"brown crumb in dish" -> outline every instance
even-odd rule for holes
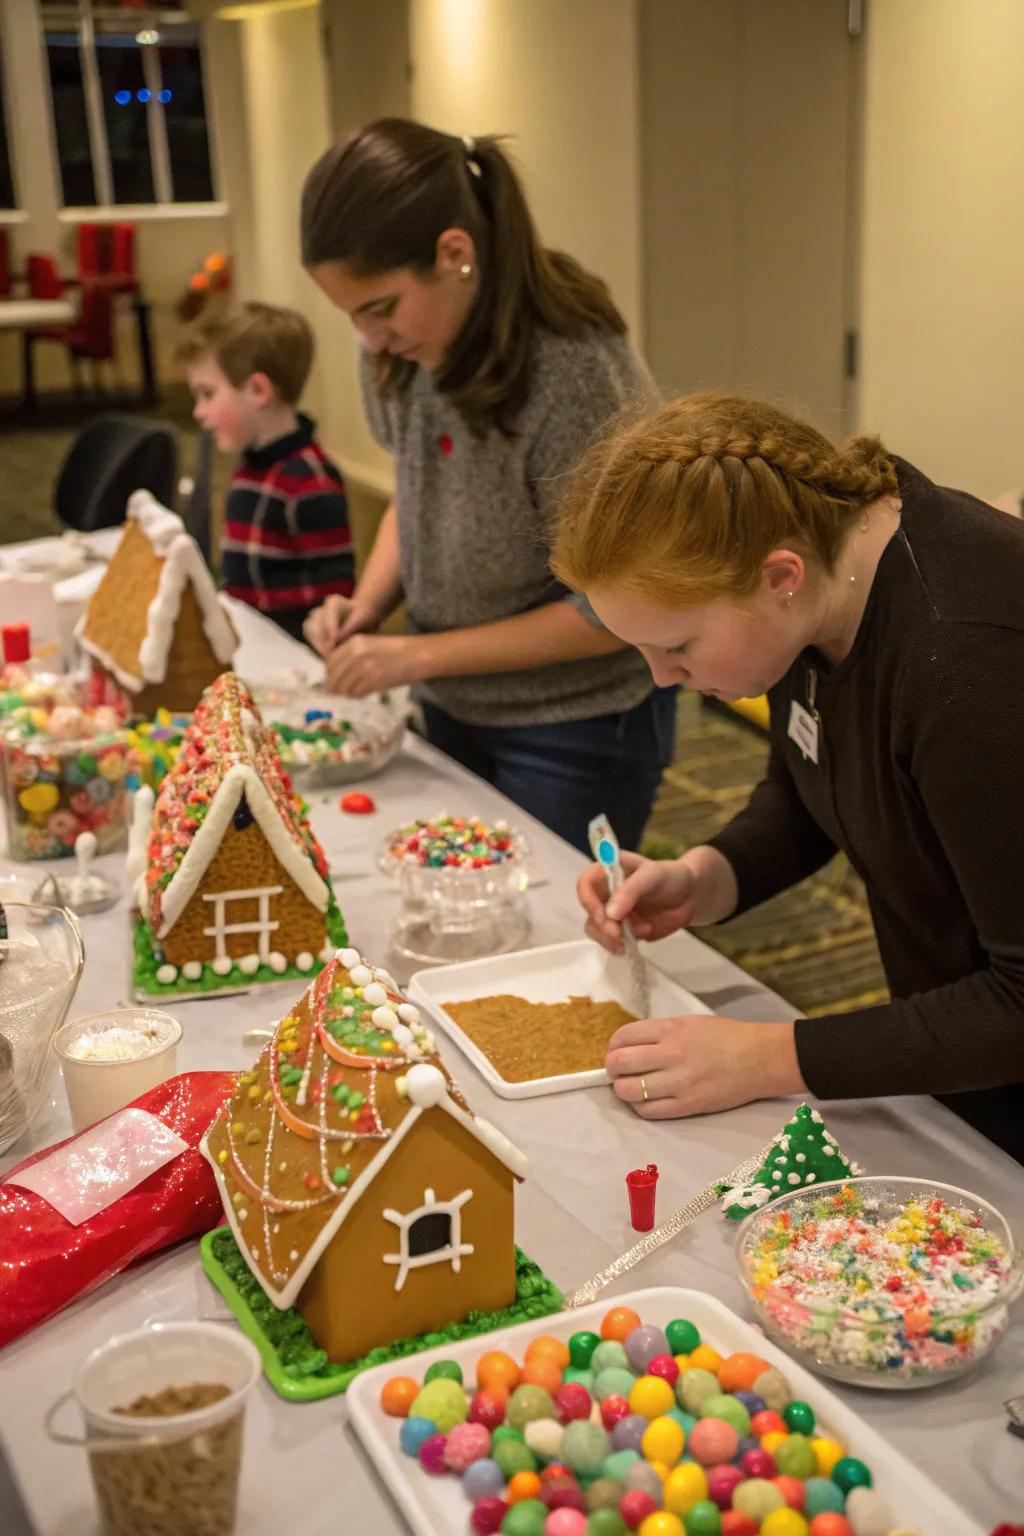
[[[503,1080],[517,1082],[594,1070],[603,1067],[610,1036],[622,1025],[636,1018],[617,1003],[578,996],[559,1003],[533,1003],[513,995],[499,995],[442,1005],[467,1036],[485,1053]]]

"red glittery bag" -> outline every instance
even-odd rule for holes
[[[173,1078],[135,1099],[130,1107],[154,1115],[187,1143],[187,1148],[97,1214],[75,1226],[41,1196],[9,1181],[78,1138],[74,1137],[32,1155],[5,1175],[0,1185],[0,1346],[9,1343],[126,1268],[130,1263],[215,1227],[222,1217],[222,1208],[212,1171],[198,1150],[198,1144],[233,1085],[236,1074],[225,1072],[189,1072]]]

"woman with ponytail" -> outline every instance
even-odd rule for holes
[[[769,693],[772,747],[767,772],[746,808],[706,843],[665,864],[625,855],[628,879],[609,901],[601,871],[588,869],[578,887],[590,935],[615,951],[627,916],[642,939],[723,921],[797,883],[843,850],[865,883],[892,1000],[821,1018],[767,1023],[700,1017],[638,1021],[613,1036],[607,1063],[619,1095],[649,1119],[729,1108],[756,1098],[810,1092],[822,1098],[932,1093],[1024,1163],[1024,821],[1019,804],[1024,738],[1020,679],[1024,676],[1024,527],[964,493],[942,489],[869,437],[835,447],[813,428],[770,406],[723,394],[686,397],[612,434],[587,456],[562,507],[552,566],[565,585],[585,594],[608,629],[644,652],[656,681],[728,698]]]
[[[422,705],[429,738],[575,844],[585,848],[588,819],[607,808],[623,841],[637,842],[674,743],[675,689],[655,689],[641,655],[597,624],[589,607],[552,578],[548,563],[550,524],[567,472],[586,445],[629,407],[653,402],[651,378],[625,338],[625,324],[603,283],[571,258],[541,245],[515,171],[495,138],[462,139],[404,119],[375,122],[323,155],[306,178],[301,213],[303,262],[328,298],[351,318],[363,343],[362,388],[371,429],[395,458],[395,493],[352,599],[329,599],[307,622],[307,638],[326,658],[328,686],[351,697],[411,682]],[[376,633],[404,597],[410,632],[402,637]]]

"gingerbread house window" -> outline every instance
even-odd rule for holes
[[[466,1189],[449,1201],[437,1201],[433,1189],[425,1189],[423,1204],[409,1212],[401,1213],[389,1208],[383,1211],[384,1218],[397,1226],[399,1235],[399,1253],[384,1255],[384,1263],[398,1266],[395,1285],[396,1292],[403,1288],[409,1270],[437,1263],[450,1263],[453,1272],[459,1273],[462,1257],[474,1253],[474,1245],[461,1242],[461,1209],[472,1197],[472,1190]]]
[[[262,963],[267,963],[271,952],[271,936],[280,923],[269,915],[271,898],[282,893],[284,887],[276,885],[265,887],[203,894],[203,900],[213,905],[212,926],[204,927],[203,934],[215,939],[215,959],[226,957],[226,937],[231,934],[251,933],[257,935],[256,950]],[[253,900],[257,901],[257,915],[253,921],[229,922],[227,908],[229,903]]]

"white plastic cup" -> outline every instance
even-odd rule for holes
[[[57,1031],[53,1039],[53,1048],[60,1061],[74,1130],[78,1132],[123,1108],[141,1094],[173,1077],[177,1071],[177,1048],[183,1032],[180,1023],[169,1014],[142,1006],[105,1011],[70,1021]],[[99,1035],[109,1030],[125,1030],[140,1026],[157,1031],[159,1039],[137,1055],[118,1059],[84,1059],[71,1053],[74,1042],[84,1035]]]
[[[72,1390],[54,1405],[47,1418],[47,1430],[58,1443],[83,1445],[88,1452],[104,1532],[109,1536],[226,1536],[235,1528],[245,1403],[262,1370],[258,1351],[238,1330],[221,1324],[200,1321],[158,1324],[111,1338],[82,1361],[73,1373]],[[172,1415],[132,1416],[116,1413],[143,1395],[154,1396],[169,1388],[199,1384],[228,1387],[227,1395],[207,1407]],[[52,1421],[69,1396],[77,1402],[85,1424],[85,1441],[54,1431]]]

